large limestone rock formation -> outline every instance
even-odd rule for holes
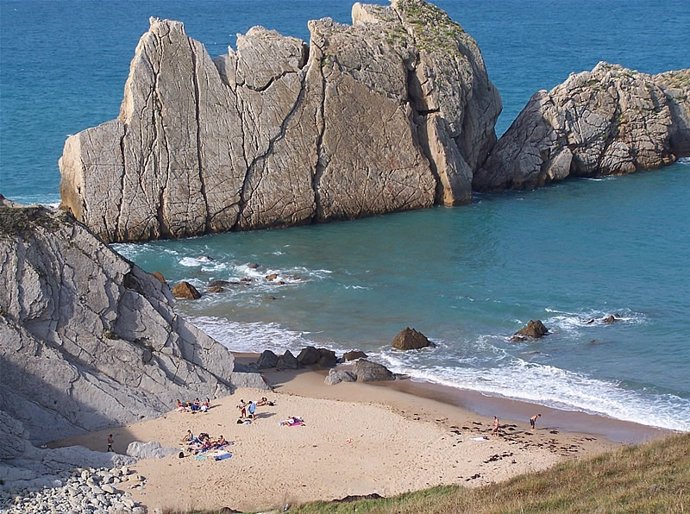
[[[566,81],[549,92],[541,90],[535,94],[510,128],[499,140],[482,169],[474,174],[473,185],[476,190],[484,191],[511,188],[532,188],[569,177],[627,174],[642,169],[652,169],[671,163],[679,156],[690,155],[690,69],[668,72],[653,76],[602,62],[591,71],[571,75]]]
[[[111,250],[67,214],[40,208],[20,208],[0,207],[0,311],[0,409],[23,424],[32,442],[39,443],[110,425],[129,423],[170,410],[176,398],[213,397],[229,393],[238,374],[233,374],[234,358],[226,349],[173,312],[170,293],[166,286]]]
[[[501,109],[499,94],[489,80],[476,42],[436,7],[419,0],[393,0],[390,7],[354,4],[351,27],[325,19],[309,22],[310,44],[257,26],[237,38],[237,48],[213,60],[200,43],[186,36],[182,23],[151,18],[150,30],[142,36],[132,61],[119,118],[81,132],[67,139],[60,163],[62,204],[105,241],[132,241],[335,220],[431,206],[435,203],[451,205],[470,201],[472,175],[495,142],[494,123]]]

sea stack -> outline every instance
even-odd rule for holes
[[[118,118],[68,137],[60,160],[62,205],[106,242],[185,237],[206,233],[349,219],[395,211],[470,202],[472,178],[495,142],[494,123],[502,107],[498,93],[488,77],[480,51],[473,39],[441,10],[421,0],[393,0],[390,7],[354,4],[351,26],[324,19],[309,22],[310,44],[257,26],[237,38],[237,48],[213,60],[201,43],[188,37],[181,22],[153,19],[136,48]]]
[[[474,174],[473,187],[479,191],[532,188],[572,177],[586,177],[627,174],[639,170],[657,168],[675,161],[678,157],[690,155],[690,69],[648,75],[617,65],[600,62],[592,71],[573,74],[563,83],[548,92],[543,90],[535,94],[506,133],[499,140],[481,170]]]

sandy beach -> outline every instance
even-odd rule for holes
[[[192,456],[142,460],[133,468],[147,479],[145,487],[131,490],[133,497],[150,508],[205,509],[228,507],[244,511],[255,511],[315,500],[327,500],[374,493],[386,496],[442,484],[457,484],[473,487],[504,480],[519,474],[544,469],[564,460],[594,455],[621,445],[601,434],[566,431],[568,420],[579,417],[570,413],[563,419],[559,412],[527,404],[514,406],[544,413],[533,432],[525,416],[517,420],[502,417],[499,436],[491,435],[492,420],[449,401],[452,392],[433,386],[401,381],[385,385],[350,383],[328,386],[323,383],[324,371],[269,372],[264,376],[275,389],[271,392],[239,388],[233,395],[213,401],[208,413],[171,412],[161,418],[59,441],[58,445],[80,444],[96,450],[105,450],[108,432],[114,434],[114,450],[123,454],[130,441],[158,441],[164,446],[177,448],[181,437],[189,430],[196,434],[203,432],[232,441],[232,458],[220,461]],[[609,420],[610,434],[627,433],[639,441],[665,435],[665,431]],[[239,399],[256,400],[265,395],[276,405],[257,408],[257,417],[252,424],[237,424]],[[282,426],[279,421],[295,415],[305,420],[305,426]],[[501,403],[512,401],[489,399],[499,412]],[[591,424],[595,433],[605,422]]]

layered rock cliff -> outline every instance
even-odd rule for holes
[[[226,349],[175,314],[172,309],[172,299],[166,286],[111,250],[66,213],[39,208],[0,207],[0,320],[0,409],[24,425],[32,442],[39,443],[115,424],[124,424],[171,410],[176,398],[214,397],[232,392],[234,358]]]
[[[476,190],[485,191],[513,188],[532,188],[569,177],[583,177],[624,174],[643,169],[652,169],[674,162],[679,156],[690,155],[690,69],[651,75],[601,62],[592,71],[571,75],[567,80],[550,91],[540,91],[535,94],[506,133],[500,138],[481,170],[474,174],[473,186]]]
[[[213,60],[200,43],[186,36],[182,23],[152,19],[149,31],[141,37],[132,62],[119,118],[69,137],[60,160],[62,204],[105,241],[131,241],[344,219],[441,204],[453,205],[470,201],[472,177],[495,141],[494,122],[501,109],[500,97],[488,77],[476,42],[439,9],[420,0],[393,0],[390,7],[354,4],[351,27],[325,19],[309,22],[310,44],[257,26],[237,38],[237,48]]]

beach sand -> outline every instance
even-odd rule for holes
[[[139,461],[133,468],[146,478],[146,486],[130,490],[135,499],[149,507],[178,510],[231,508],[243,511],[255,511],[315,500],[327,500],[374,493],[387,496],[443,484],[457,484],[473,487],[504,480],[519,474],[545,469],[561,461],[598,454],[622,444],[615,440],[641,441],[665,435],[668,431],[573,413],[565,413],[528,404],[479,395],[405,380],[383,385],[348,383],[328,386],[323,383],[325,371],[298,371],[267,372],[264,376],[275,392],[240,389],[230,396],[213,401],[208,413],[195,414],[173,411],[164,416],[125,427],[110,429],[60,441],[59,446],[78,444],[104,451],[108,433],[114,434],[116,452],[124,453],[130,441],[159,441],[163,446],[179,447],[179,441],[189,428],[193,433],[208,432],[213,438],[222,435],[234,444],[230,447],[233,457],[222,461],[177,456]],[[256,400],[266,395],[276,406],[258,407],[256,420],[251,425],[237,424],[239,400]],[[463,402],[472,405],[479,403],[499,413],[514,410],[516,419],[502,418],[499,436],[491,436],[492,419],[462,407]],[[280,426],[280,421],[291,416],[301,416],[307,425],[294,427]],[[537,411],[543,414],[534,431],[530,430],[528,417]],[[594,428],[588,434],[565,430],[571,424]]]

